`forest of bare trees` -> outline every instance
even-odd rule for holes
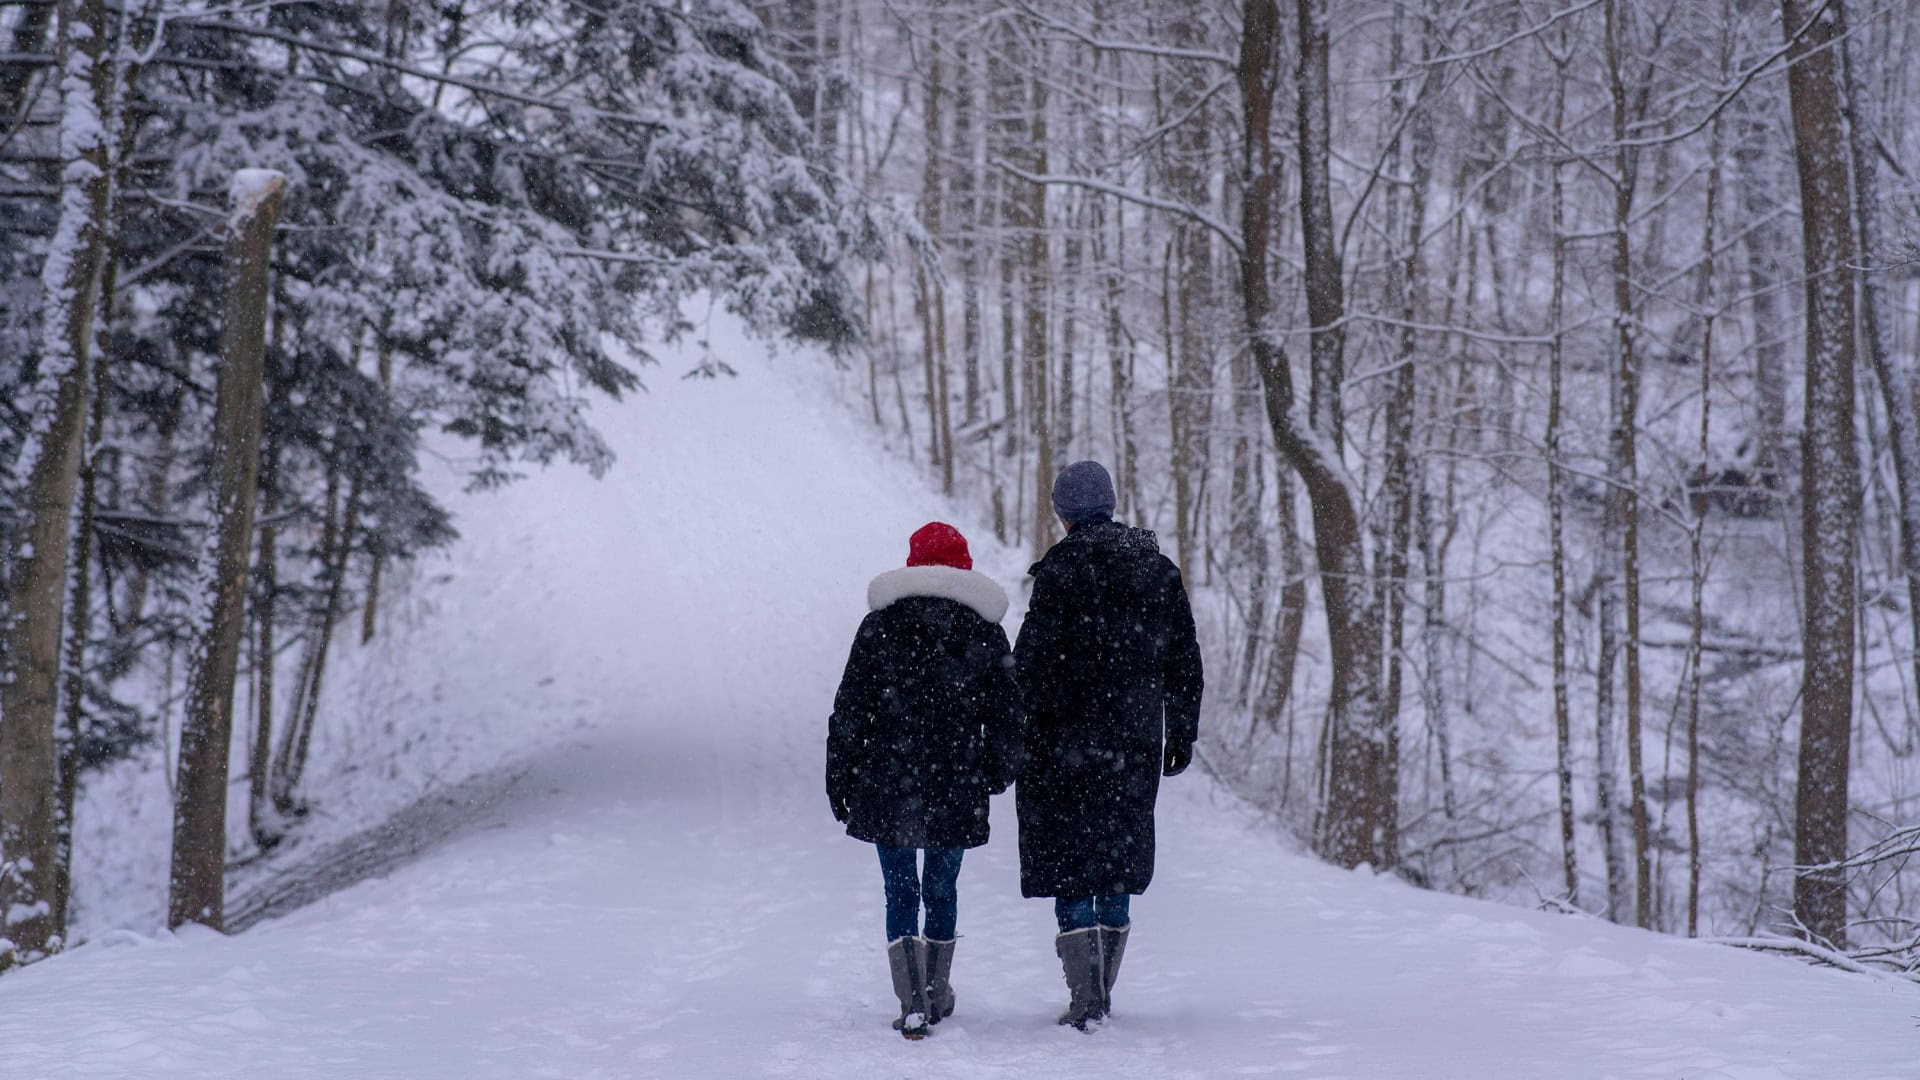
[[[711,298],[760,331],[829,345],[863,414],[1008,544],[1038,555],[1057,537],[1047,491],[1057,467],[1090,456],[1110,466],[1125,520],[1156,530],[1195,594],[1210,675],[1203,764],[1322,857],[1430,886],[1863,965],[1920,966],[1920,780],[1920,428],[1912,369],[1920,354],[1920,10],[1864,0],[1355,0],[772,0],[308,4],[0,0],[0,968],[57,952],[67,941],[76,794],[91,771],[142,753],[174,764],[171,922],[220,924],[227,863],[281,844],[306,809],[301,788],[337,633],[378,634],[383,572],[454,534],[415,474],[423,433],[466,441],[475,489],[558,459],[608,466],[585,402],[638,387],[648,345],[686,332],[689,301]],[[227,825],[225,792],[244,780],[248,820]]]
[[[846,376],[873,421],[1012,543],[1040,553],[1056,536],[1045,493],[1056,466],[1096,456],[1114,471],[1124,517],[1155,530],[1199,593],[1213,702],[1202,750],[1208,766],[1330,860],[1389,869],[1427,886],[1593,913],[1647,927],[1761,943],[1796,934],[1835,962],[1912,964],[1920,914],[1912,874],[1920,733],[1920,489],[1911,368],[1920,354],[1920,128],[1911,121],[1920,15],[1904,4],[1746,0],[1679,5],[1620,0],[1023,2],[790,0],[760,8],[804,84],[850,111],[831,137],[858,187],[913,212],[922,227],[859,277],[873,347]]]

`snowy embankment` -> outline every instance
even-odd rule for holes
[[[726,331],[713,341],[740,378],[678,381],[686,355],[652,375],[654,390],[598,417],[622,460],[605,482],[559,469],[492,496],[458,499],[465,539],[447,566],[423,566],[407,626],[374,644],[394,731],[435,720],[421,754],[456,736],[477,746],[465,763],[534,746],[524,780],[420,861],[236,936],[103,933],[75,952],[0,980],[0,1075],[14,1077],[675,1077],[1206,1077],[1289,1074],[1316,1077],[1908,1078],[1920,1057],[1920,988],[1579,920],[1420,892],[1395,881],[1339,871],[1294,854],[1196,771],[1168,785],[1161,807],[1160,878],[1134,908],[1136,926],[1110,1027],[1089,1037],[1052,1025],[1063,998],[1048,903],[1018,898],[1011,799],[995,801],[996,842],[968,855],[962,875],[956,1015],[920,1044],[891,1033],[878,870],[871,850],[839,835],[820,792],[825,714],[871,575],[901,563],[912,527],[954,513],[827,396],[808,362],[774,363]],[[1016,595],[1025,560],[962,519],[980,565]],[[469,702],[471,724],[445,711]]]

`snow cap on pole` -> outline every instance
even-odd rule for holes
[[[234,173],[229,187],[230,223],[236,225],[251,218],[261,204],[268,196],[281,190],[287,182],[286,175],[276,170],[248,168],[239,170]]]

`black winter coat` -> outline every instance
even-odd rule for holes
[[[1016,673],[1028,714],[1025,760],[1016,791],[1023,895],[1030,897],[1144,893],[1152,878],[1155,852],[1154,812],[1166,741],[1191,744],[1196,735],[1203,677],[1192,614],[1177,566],[1159,552],[1153,533],[1105,520],[1077,526],[1032,567],[1032,601],[1016,647]]]
[[[987,843],[989,796],[1006,790],[1017,774],[1023,725],[1008,639],[999,622],[1008,608],[1005,592],[983,574],[931,565],[882,573],[869,588],[870,611],[858,631],[835,701],[829,727],[826,786],[836,817],[857,840],[897,847],[971,848]]]

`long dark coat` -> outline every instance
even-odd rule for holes
[[[971,848],[987,843],[989,796],[1006,790],[1018,772],[1023,722],[1007,635],[999,623],[1008,606],[1004,591],[983,574],[931,565],[883,573],[869,588],[869,608],[853,644],[829,724],[826,788],[836,816],[856,839],[897,847]]]
[[[1030,607],[1016,647],[1016,674],[1028,711],[1026,759],[1015,790],[1024,896],[1086,896],[1144,892],[1153,876],[1155,848],[1154,808],[1163,762],[1163,738],[1191,744],[1196,736],[1203,678],[1191,609],[1177,566],[1159,552],[1153,533],[1105,520],[1077,526],[1034,566]]]

